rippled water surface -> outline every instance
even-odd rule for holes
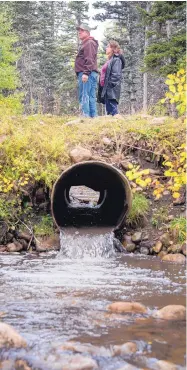
[[[150,314],[155,310],[169,304],[185,304],[185,272],[183,266],[159,262],[159,258],[130,255],[115,254],[111,247],[104,257],[96,252],[89,253],[92,243],[85,254],[80,255],[81,244],[77,242],[78,250],[74,244],[74,252],[67,254],[67,247],[64,252],[52,253],[37,255],[4,254],[0,255],[0,311],[4,311],[3,321],[14,326],[28,343],[28,349],[5,351],[1,354],[2,358],[21,356],[29,361],[33,368],[42,369],[62,369],[63,352],[58,349],[66,340],[73,340],[80,343],[89,343],[106,348],[129,341],[136,341],[140,349],[139,354],[132,358],[114,357],[98,357],[97,361],[100,369],[118,369],[127,362],[146,368],[154,368],[155,359],[162,359],[171,361],[183,368],[185,364],[185,330],[184,323],[166,322],[153,319]],[[141,302],[149,308],[149,315],[127,315],[111,314],[107,312],[106,308],[109,303],[120,300]],[[88,246],[88,239],[84,243]]]

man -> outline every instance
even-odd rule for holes
[[[86,24],[82,24],[78,27],[77,27],[79,39],[81,40],[81,44],[76,57],[75,64],[75,71],[78,77],[79,97],[79,101],[81,112],[85,117],[93,117],[97,116],[96,98],[97,80],[98,73],[97,66],[97,60],[98,42],[94,38],[90,36],[90,32],[91,28]]]

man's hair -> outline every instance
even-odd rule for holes
[[[118,42],[114,40],[110,40],[112,41],[109,41],[109,44],[113,52],[113,54],[122,54],[122,51]]]

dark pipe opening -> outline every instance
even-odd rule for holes
[[[123,226],[125,217],[131,206],[131,190],[127,179],[123,174],[112,166],[105,163],[90,161],[88,162],[82,162],[71,167],[63,173],[56,182],[53,188],[52,197],[52,213],[57,225],[60,227],[77,226],[98,226],[96,227],[110,226],[114,228],[119,228]],[[92,207],[88,205],[83,205],[85,206],[71,204],[69,192],[72,186],[79,186],[82,185],[86,186],[100,193],[100,197],[96,206]]]

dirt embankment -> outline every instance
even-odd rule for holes
[[[185,124],[183,119],[174,120],[169,117],[154,117],[147,115],[135,115],[137,116],[111,117],[99,117],[95,119],[73,119],[67,116],[61,117],[41,116],[1,118],[0,133],[0,253],[15,252],[24,253],[30,251],[40,252],[54,248],[59,249],[58,235],[53,223],[50,213],[50,194],[54,182],[61,172],[72,164],[85,160],[100,160],[111,164],[120,170],[128,177],[133,193],[133,204],[132,211],[127,219],[126,228],[120,237],[125,251],[129,252],[158,255],[163,259],[183,263],[186,255],[185,236],[185,209],[184,182],[183,178],[184,166],[183,160],[184,156]]]

